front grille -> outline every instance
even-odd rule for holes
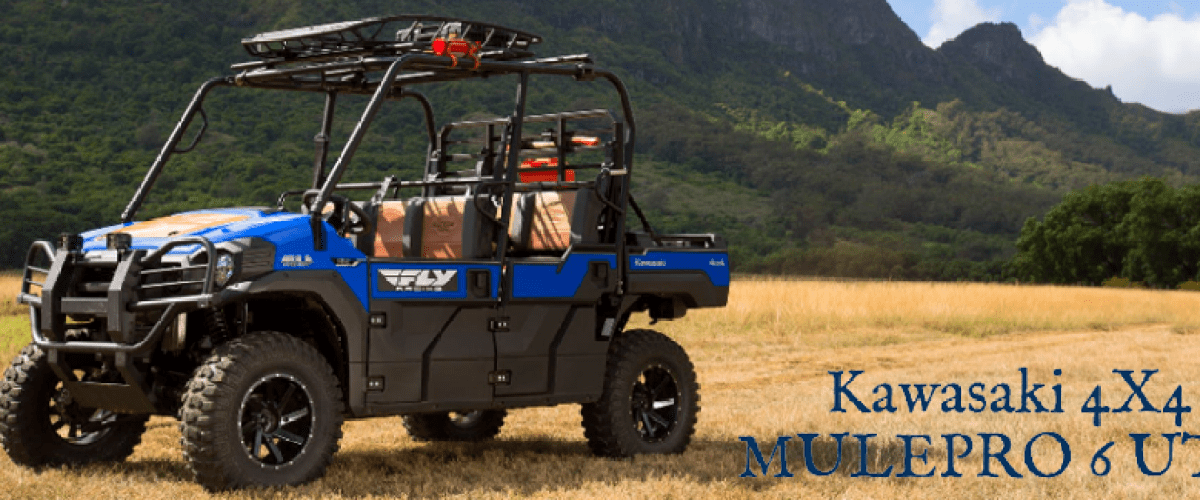
[[[115,276],[115,262],[109,265],[97,266],[88,265],[78,268],[79,276],[75,290],[74,296],[83,297],[100,297],[105,296]]]
[[[171,297],[204,294],[205,275],[207,263],[184,265],[177,263],[162,262],[157,266],[140,271],[137,287],[139,300],[150,300]]]

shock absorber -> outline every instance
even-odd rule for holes
[[[224,308],[211,308],[207,316],[206,320],[209,337],[214,345],[218,344],[229,338],[230,334],[227,323],[226,312]]]

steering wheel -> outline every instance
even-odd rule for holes
[[[332,208],[326,212],[322,207],[312,207],[319,194],[319,190],[309,190],[304,193],[302,199],[302,214],[310,214],[315,210],[322,210],[322,219],[329,223],[339,235],[360,234],[366,230],[369,217],[363,209],[342,195],[334,194],[329,195],[328,202],[332,204]]]
[[[352,202],[348,202],[344,204],[346,210],[343,214],[341,225],[343,235],[360,234],[367,230],[369,217],[365,211],[358,205]]]

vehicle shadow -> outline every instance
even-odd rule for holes
[[[725,440],[695,439],[684,454],[644,456],[621,459],[600,458],[592,454],[583,440],[566,440],[545,436],[528,435],[517,438],[477,443],[432,443],[404,444],[394,448],[352,449],[336,453],[324,477],[310,484],[291,488],[257,488],[228,493],[239,498],[330,497],[405,496],[415,498],[437,498],[452,495],[530,495],[540,492],[566,492],[586,490],[589,484],[610,484],[616,482],[641,482],[675,477],[696,484],[736,481],[748,468],[758,479],[743,478],[739,486],[752,493],[779,485],[780,457],[771,458],[775,440],[758,442],[763,459],[770,462],[765,475],[746,445],[735,437]],[[148,487],[163,481],[189,483],[194,479],[183,460],[151,459],[99,466],[105,470],[87,473],[119,474],[134,482],[146,482]],[[849,437],[838,446],[833,439],[825,437],[814,440],[812,464],[819,470],[845,476],[860,471],[859,442]],[[904,455],[903,445],[896,441],[871,441],[868,451],[868,468],[874,474],[895,466],[898,475]],[[793,434],[787,450],[788,468],[798,481],[813,475],[806,469],[803,442]],[[938,449],[929,449],[930,459],[945,455]]]
[[[747,444],[733,437],[727,440],[696,439],[681,455],[659,455],[617,459],[593,456],[583,440],[565,440],[547,437],[524,436],[518,440],[500,440],[482,443],[429,443],[392,451],[351,451],[337,454],[325,478],[310,493],[362,497],[372,495],[429,498],[460,494],[502,493],[508,496],[552,492],[586,491],[589,484],[650,481],[665,478],[678,478],[694,484],[725,483],[738,479],[747,469],[760,478],[773,477],[781,471],[779,457],[770,463],[765,477],[754,456],[748,456]],[[815,440],[812,445],[813,465],[821,471],[847,476],[860,470],[859,443],[848,437],[839,446],[833,439],[826,437]],[[903,465],[904,447],[898,441],[871,441],[867,458],[869,471],[877,474],[894,465],[896,474]],[[790,471],[798,479],[812,475],[806,470],[805,449],[800,439],[794,437],[787,450]],[[777,486],[777,480],[747,480],[739,485],[750,491],[758,491]],[[771,460],[773,441],[759,443],[764,460]],[[938,456],[938,450],[930,450],[930,458]]]
[[[336,492],[349,498],[373,495],[431,498],[453,495],[499,493],[509,496],[524,496],[547,491],[581,491],[590,483],[637,482],[664,477],[686,477],[689,482],[727,481],[741,472],[745,447],[738,441],[729,442],[698,440],[693,442],[685,454],[670,456],[642,456],[624,459],[610,459],[593,455],[583,440],[568,440],[525,435],[519,440],[500,440],[482,443],[428,443],[393,451],[340,452],[322,483],[338,486]]]

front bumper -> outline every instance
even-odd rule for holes
[[[29,305],[32,342],[45,352],[52,367],[77,402],[84,406],[134,413],[153,413],[159,409],[146,378],[144,362],[168,332],[174,330],[180,313],[219,306],[242,295],[237,289],[216,290],[214,283],[217,248],[206,237],[184,236],[173,239],[154,251],[125,249],[82,252],[78,236],[64,236],[57,247],[46,241],[34,242],[28,253],[18,302]],[[69,359],[71,354],[92,354],[120,374],[120,379],[102,382],[81,380]],[[190,245],[199,247],[189,255],[167,255],[174,249]],[[37,265],[49,261],[48,268]]]

